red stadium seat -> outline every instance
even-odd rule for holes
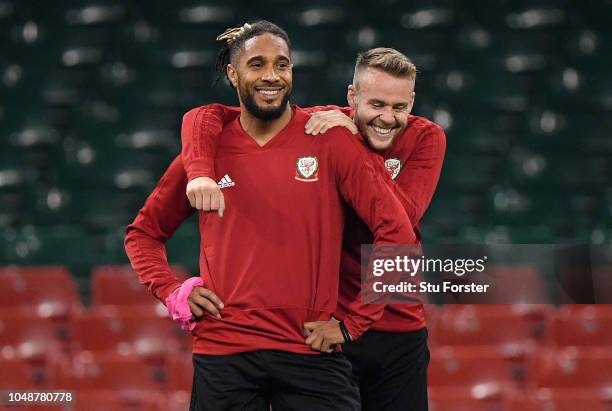
[[[551,318],[549,327],[550,331],[550,343],[560,347],[565,346],[612,346],[612,306],[608,305],[568,305],[563,307]]]
[[[183,411],[189,409],[190,403],[191,395],[190,391],[185,391],[182,390],[170,393],[168,400],[168,411]]]
[[[502,355],[508,358],[519,358],[533,350],[541,339],[543,332],[545,314],[542,308],[536,309],[531,306],[509,305],[477,305],[459,306],[449,305],[432,321],[428,322],[431,337],[435,345],[464,346],[476,347],[477,346],[496,347]]]
[[[534,397],[528,393],[522,393],[512,392],[506,394],[503,399],[502,404],[501,410],[506,411],[543,411],[538,403]]]
[[[168,355],[166,368],[167,372],[167,385],[169,390],[178,392],[181,391],[190,392],[193,380],[193,373],[192,353],[181,352],[179,353],[172,353]]]
[[[49,318],[66,318],[82,308],[78,298],[77,288],[71,275],[64,267],[48,267],[8,267],[0,268],[0,309],[21,307],[34,310],[42,317]]]
[[[148,305],[159,304],[165,309],[159,302],[147,289],[144,285],[140,284],[137,276],[130,266],[99,266],[93,269],[91,286],[92,292],[92,303],[94,307],[109,305]],[[187,270],[176,266],[171,268],[179,278],[188,278]]]
[[[604,389],[609,390],[612,386],[612,348],[586,348],[580,349],[571,347],[559,350],[551,349],[542,350],[530,362],[528,370],[531,380],[536,387],[543,388],[553,388],[569,390],[574,389],[590,389],[599,390]]]
[[[509,396],[503,400],[503,411],[575,411],[579,410],[598,411],[609,411],[610,409],[604,400],[598,398],[597,393],[592,390],[558,390],[543,388],[542,389],[532,390],[525,393],[514,396]]]
[[[4,353],[9,353],[18,357],[32,361],[44,361],[47,356],[62,351],[62,346],[57,331],[56,325],[48,319],[39,317],[33,313],[21,310],[0,310],[0,351]]]
[[[598,394],[596,391],[575,389],[571,390],[559,389],[539,389],[533,395],[539,407],[537,411],[546,411],[550,410],[559,411],[574,411],[578,410],[599,411],[609,411],[610,407]],[[516,411],[524,411],[524,409],[516,409]]]
[[[110,410],[127,411],[168,411],[168,402],[162,393],[150,391],[137,391],[119,392],[112,390],[80,390],[75,393],[75,398],[74,409],[78,410],[97,411],[106,411]]]
[[[119,393],[138,391],[162,391],[164,387],[164,375],[157,369],[137,357],[123,355],[112,352],[94,352],[84,351],[75,355],[70,362],[59,362],[54,365],[52,374],[53,385],[59,389],[88,390],[112,390]]]
[[[463,395],[467,393],[473,398],[479,399],[494,398],[499,398],[503,390],[513,386],[511,365],[493,349],[476,348],[472,349],[465,348],[461,349],[445,347],[432,352],[428,378],[431,389],[443,389],[447,395],[454,390],[457,395]]]
[[[72,322],[73,340],[73,350],[104,351],[113,351],[126,355],[133,355],[144,358],[153,359],[163,359],[168,351],[174,351],[179,350],[180,346],[179,340],[185,332],[174,322],[170,318],[152,315],[147,308],[142,309],[137,306],[119,306],[95,310],[75,317]]]
[[[438,394],[431,394],[429,401],[429,411],[493,411],[500,410],[499,405],[500,404],[499,400],[480,400],[468,396],[446,395],[443,392]]]
[[[2,390],[11,389],[26,389],[31,390],[36,387],[41,387],[41,380],[36,376],[36,371],[26,360],[17,358],[6,358],[0,357],[0,386]]]

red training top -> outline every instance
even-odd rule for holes
[[[303,130],[309,117],[302,109],[294,108],[293,118],[287,126],[264,146],[260,146],[242,129],[238,118],[224,128],[216,156],[215,173],[223,177],[225,201],[231,205],[221,219],[214,213],[200,212],[200,273],[206,286],[215,292],[225,303],[221,319],[209,316],[198,322],[193,334],[193,353],[224,355],[264,349],[274,349],[299,353],[316,354],[304,341],[303,322],[330,319],[337,306],[340,256],[343,227],[343,201],[354,209],[374,234],[374,243],[415,244],[416,237],[406,214],[382,176],[383,164],[345,130],[337,128],[317,137],[306,135]],[[180,160],[175,160],[128,229],[126,237],[126,250],[141,282],[147,285],[161,301],[179,285],[168,269],[163,243],[191,212],[185,195],[186,177],[177,170]],[[358,298],[349,305],[345,321],[348,330],[356,339],[382,315],[383,305],[362,305]],[[190,134],[197,123],[199,108],[185,114],[182,134]]]
[[[446,139],[443,129],[432,121],[422,117],[409,115],[407,128],[396,140],[391,148],[385,152],[376,154],[384,159],[387,171],[396,184],[392,184],[393,191],[402,204],[412,223],[418,240],[421,240],[419,225],[420,221],[432,199],[439,179],[446,149]],[[214,159],[224,125],[232,121],[239,115],[240,111],[238,107],[229,107],[217,104],[199,107],[193,132],[182,134],[182,153],[189,180],[203,176],[215,178],[214,169]],[[354,301],[361,288],[361,245],[373,243],[373,236],[367,225],[351,210],[347,210],[341,265],[341,277],[338,306],[335,316],[341,319],[345,317],[350,303]],[[384,316],[370,328],[381,331],[402,332],[419,330],[425,326],[424,310],[422,304],[390,304],[385,307]],[[324,106],[317,106],[304,109],[308,113],[326,110],[339,110],[350,117],[354,116],[350,107]],[[360,141],[362,136],[356,135]]]

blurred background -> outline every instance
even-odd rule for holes
[[[447,155],[437,192],[421,226],[425,243],[522,243],[611,244],[612,234],[612,13],[612,1],[414,0],[347,1],[190,1],[0,0],[0,268],[0,388],[71,387],[82,391],[79,409],[185,409],[191,382],[189,342],[135,279],[123,250],[124,230],[180,147],[181,115],[192,107],[213,102],[237,104],[235,93],[223,84],[211,88],[214,61],[219,45],[214,38],[228,27],[259,19],[271,20],[286,29],[293,43],[294,85],[293,102],[299,105],[344,104],[357,52],[376,46],[395,47],[410,57],[418,67],[415,114],[428,117],[445,128],[448,139]],[[428,318],[432,335],[432,410],[609,410],[612,396],[612,313],[607,306],[567,306],[553,307],[431,306]],[[198,233],[192,217],[168,244],[169,258],[182,276],[197,274]]]

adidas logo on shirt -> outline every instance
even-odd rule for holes
[[[217,184],[221,189],[224,188],[235,186],[236,184],[229,176],[227,173]]]

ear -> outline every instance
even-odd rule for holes
[[[349,106],[353,109],[355,109],[356,90],[354,85],[349,83],[348,87],[347,96],[347,101]]]
[[[415,99],[415,92],[412,92],[411,99],[408,108],[408,113],[411,113],[414,103]]]
[[[227,76],[234,88],[238,88],[238,79],[236,70],[232,65],[231,63],[227,65]]]

